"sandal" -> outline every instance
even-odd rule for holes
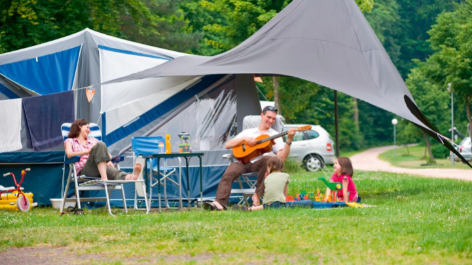
[[[205,202],[204,201],[203,208],[205,210],[211,211],[215,210],[218,210],[216,206],[211,202],[207,202],[209,201]]]
[[[204,206],[204,209],[211,211],[220,211],[227,210],[227,207],[222,205],[223,209],[218,209],[216,205],[212,202],[205,202],[203,208]]]

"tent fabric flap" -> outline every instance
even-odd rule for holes
[[[126,137],[172,110],[176,107],[188,100],[194,97],[223,76],[219,75],[215,75],[213,76],[205,76],[201,81],[187,89],[185,86],[179,88],[175,90],[166,90],[155,94],[157,98],[151,102],[151,108],[142,114],[140,110],[143,106],[142,102],[137,101],[132,104],[126,105],[121,108],[117,108],[109,112],[104,113],[103,116],[102,123],[106,124],[104,127],[107,133],[103,141],[109,146]],[[110,130],[110,122],[118,121],[122,120],[121,116],[133,115],[133,113],[139,114],[129,122],[114,130]],[[147,99],[153,99],[153,97]],[[163,102],[162,99],[166,99]]]
[[[59,52],[22,61],[1,65],[0,66],[0,74],[20,85],[30,90],[42,95],[68,91],[72,89],[73,84],[80,52],[81,46],[79,46]]]

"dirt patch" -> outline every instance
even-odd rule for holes
[[[230,263],[259,264],[271,264],[276,261],[283,261],[291,263],[297,263],[301,261],[297,257],[284,255],[266,255],[241,253],[233,254],[213,254],[213,253],[194,255],[185,254],[181,255],[159,255],[151,253],[148,257],[111,258],[104,254],[86,254],[80,255],[75,253],[74,247],[26,247],[24,248],[10,248],[4,252],[0,252],[0,264],[37,264],[41,265],[52,264],[79,264],[102,263],[109,263],[118,262],[126,264],[160,264],[164,263],[169,264],[186,264],[190,261],[195,264],[211,264]]]
[[[355,170],[376,171],[411,174],[412,175],[432,177],[439,178],[451,178],[472,181],[472,170],[468,169],[439,169],[435,168],[415,169],[402,168],[393,166],[389,163],[378,158],[379,155],[384,152],[394,148],[394,146],[384,146],[386,147],[381,147],[369,149],[361,153],[355,155],[350,158],[352,162],[353,166]]]

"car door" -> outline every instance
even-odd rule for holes
[[[464,145],[463,157],[467,160],[471,160],[472,158],[471,138],[465,138],[468,139]]]

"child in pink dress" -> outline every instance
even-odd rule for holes
[[[339,182],[343,184],[343,188],[337,192],[337,197],[338,201],[351,202],[357,202],[358,198],[358,194],[354,183],[352,177],[354,173],[353,169],[352,164],[349,158],[345,157],[340,157],[335,161],[334,168],[334,173],[329,181],[334,182]],[[331,192],[328,187],[326,191],[326,196],[324,200],[326,202],[328,201],[328,197]]]

